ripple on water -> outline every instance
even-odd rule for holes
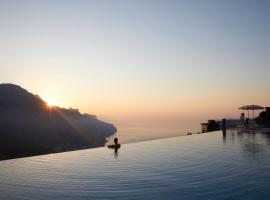
[[[269,157],[270,153],[269,146],[261,132],[256,135],[238,135],[234,132],[227,134],[225,139],[220,132],[164,139],[123,145],[120,150],[118,158],[114,158],[113,152],[106,148],[101,148],[48,155],[4,161],[0,163],[0,199],[128,199],[230,199],[263,199],[270,196],[268,186],[270,182],[270,177],[269,173],[270,165]],[[253,151],[252,145],[256,146],[256,151]]]

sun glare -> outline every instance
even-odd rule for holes
[[[48,97],[44,98],[45,102],[49,105],[48,106],[52,107],[50,106],[59,106],[60,105],[59,102],[54,99],[50,98],[46,98]]]

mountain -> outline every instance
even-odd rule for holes
[[[98,120],[95,116],[87,114],[82,114],[76,109],[69,109],[61,108],[56,106],[50,107],[38,95],[34,95],[19,86],[11,84],[0,84],[0,160],[7,159],[52,153],[104,146],[106,142],[106,138],[112,135],[116,132],[116,128],[111,124]]]

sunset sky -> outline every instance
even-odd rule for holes
[[[78,108],[81,112],[91,113],[105,119],[132,117],[177,118],[198,118],[238,116],[239,112],[236,107],[247,104],[257,104],[270,107],[270,1],[263,0],[191,1],[126,0],[66,1],[8,1],[0,1],[0,79],[2,83],[13,83],[19,85],[49,101],[53,101],[60,106]]]

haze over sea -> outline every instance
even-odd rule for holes
[[[200,124],[203,121],[199,120],[168,120],[140,119],[135,120],[117,120],[112,122],[117,128],[117,133],[108,139],[110,143],[114,137],[118,137],[122,143],[128,143],[148,140],[150,139],[154,139],[185,135],[189,132],[197,133],[197,132],[201,131]]]

